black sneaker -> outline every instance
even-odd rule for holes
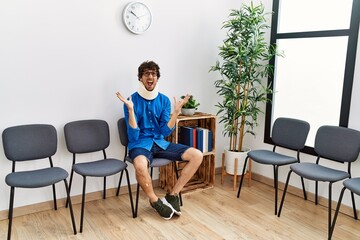
[[[166,196],[161,200],[163,201],[165,205],[169,206],[177,215],[181,215],[180,204],[180,200],[178,195],[174,195],[166,194]]]
[[[166,220],[170,220],[174,213],[173,209],[166,205],[159,199],[156,202],[152,203],[150,201],[150,205],[157,211],[160,216]]]

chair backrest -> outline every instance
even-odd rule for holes
[[[284,147],[295,150],[299,150],[304,148],[305,144],[310,128],[310,124],[307,122],[302,120],[290,118],[281,117],[276,119],[273,125],[272,132],[272,140],[274,144],[279,146]]]
[[[57,133],[55,127],[51,125],[45,124],[32,124],[28,125],[23,125],[10,127],[5,129],[2,134],[3,146],[5,154],[8,159],[12,161],[22,161],[33,160],[51,157],[56,153],[57,149]]]
[[[358,157],[360,149],[360,132],[356,130],[348,128],[336,126],[321,126],[316,133],[314,149],[317,154],[321,157],[340,162],[351,162],[355,161]]]
[[[102,120],[81,120],[67,123],[64,127],[64,130],[66,145],[70,153],[87,153],[94,152],[106,149],[110,145],[110,140],[109,127],[106,121]]]
[[[120,141],[123,146],[127,147],[128,143],[127,127],[126,123],[125,118],[120,118],[118,121],[117,126],[118,124],[118,129],[119,133]]]

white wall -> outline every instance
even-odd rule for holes
[[[126,30],[121,20],[122,10],[129,1],[71,0],[58,1],[54,0],[0,0],[0,130],[13,125],[36,123],[52,123],[58,131],[58,151],[54,158],[55,164],[70,171],[72,158],[66,149],[63,133],[63,126],[69,121],[92,118],[104,119],[109,123],[111,130],[111,143],[108,152],[108,157],[123,157],[123,150],[119,141],[116,126],[117,119],[123,116],[122,106],[115,96],[115,92],[119,91],[128,96],[137,89],[137,67],[144,60],[153,60],[159,63],[162,75],[159,82],[160,90],[170,97],[191,93],[197,97],[201,104],[199,110],[215,114],[217,110],[214,106],[218,100],[213,83],[217,75],[208,71],[218,58],[218,48],[226,34],[221,28],[222,22],[226,20],[230,9],[239,7],[242,1],[230,0],[164,1],[142,0],[150,6],[154,16],[151,28],[144,35],[135,35]],[[15,206],[22,206],[51,199],[51,191],[47,189],[30,190],[20,189],[16,191]],[[8,208],[9,187],[4,182],[6,174],[11,171],[11,162],[6,159],[0,147],[0,211]],[[351,112],[350,126],[360,129],[360,110],[359,104],[360,72],[358,60]],[[247,137],[247,143],[253,149],[261,147],[270,148],[271,146],[263,143],[263,134],[264,118],[262,117],[257,132],[257,138]],[[221,151],[228,141],[222,135],[222,127],[218,124],[216,146],[217,150],[216,167],[221,166]],[[103,182],[99,179],[88,179],[87,192],[97,191],[101,189]],[[272,168],[254,164],[253,171],[272,178]],[[81,194],[81,179],[76,175],[72,194]],[[108,183],[110,187],[115,187],[118,177],[111,177]],[[280,181],[284,181],[287,170],[280,170]],[[131,181],[135,183],[133,167],[129,166]],[[58,186],[58,197],[64,197],[63,187]],[[270,12],[272,0],[263,1]],[[313,157],[304,155],[303,160],[312,161]],[[24,164],[17,169],[29,169],[28,165]],[[355,176],[360,167],[358,163],[354,169]],[[39,168],[47,164],[38,162]],[[94,158],[99,155],[90,155]],[[295,180],[292,184],[297,185]]]
[[[218,47],[225,35],[221,28],[221,24],[227,17],[229,9],[239,7],[240,1],[230,0],[212,1],[202,0],[166,1],[144,0],[150,7],[153,13],[153,23],[149,31],[142,35],[135,35],[129,32],[122,23],[122,12],[126,4],[131,1],[99,0],[12,0],[0,0],[0,132],[7,127],[20,124],[43,123],[53,124],[58,132],[58,151],[54,158],[55,164],[71,171],[72,156],[66,149],[63,133],[63,126],[69,121],[92,118],[104,119],[109,123],[111,130],[111,143],[108,152],[108,157],[123,157],[123,150],[118,137],[116,125],[117,119],[123,116],[122,105],[115,95],[116,90],[127,96],[137,90],[137,68],[144,60],[155,60],[160,66],[162,75],[159,83],[160,91],[165,93],[172,99],[188,93],[195,95],[201,103],[199,111],[215,113],[216,94],[213,84],[213,79],[207,72],[217,59]],[[20,189],[16,191],[15,206],[26,205],[51,199],[51,191],[47,189],[32,190]],[[11,162],[6,159],[1,146],[0,155],[0,211],[8,208],[9,189],[4,180],[7,173],[11,171]],[[101,179],[89,179],[87,192],[100,191],[102,184]],[[75,176],[72,194],[81,194],[81,177]],[[116,185],[117,177],[109,180],[109,188]],[[135,183],[133,167],[129,166],[132,183]],[[58,185],[59,197],[64,197],[63,187]],[[22,164],[18,169],[28,169],[28,164]],[[37,163],[38,166],[47,166],[47,161]],[[94,158],[101,155],[91,155]]]

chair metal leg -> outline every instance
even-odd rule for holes
[[[55,184],[52,185],[53,195],[54,209],[57,210],[57,204],[56,195],[56,191]]]
[[[329,189],[328,190],[329,194],[328,199],[328,239],[331,239],[331,219],[332,221],[331,215],[332,199],[332,184],[330,181],[329,185]]]
[[[176,175],[177,181],[179,178],[178,169],[176,163],[177,162],[173,162],[174,166],[174,170]],[[180,204],[180,206],[183,206],[182,197],[181,191],[177,194],[179,194]]]
[[[75,218],[74,217],[72,205],[70,195],[68,184],[66,179],[64,179],[64,182],[67,195],[67,199],[69,206],[70,214],[73,228],[74,234],[75,236],[77,233],[75,221]]]
[[[273,165],[273,169],[274,183],[274,189],[276,185],[275,179],[276,180],[275,178],[276,174],[276,169],[275,165]]]
[[[237,195],[237,198],[239,198],[242,185],[245,173],[245,171],[247,163],[249,157],[246,157],[245,160],[243,169],[240,182]]]
[[[354,194],[355,193],[351,192],[352,204],[353,205],[354,219],[358,220],[356,219],[358,219],[356,208],[355,199]]]
[[[83,176],[83,185],[82,200],[81,211],[80,226],[80,233],[82,233],[83,227],[84,210],[85,203],[85,199],[86,183],[86,176]]]
[[[277,216],[280,217],[283,204],[285,199],[285,194],[286,196],[287,189],[289,182],[292,171],[293,170],[290,170],[287,177],[286,183],[284,189],[284,190],[281,202],[279,207],[278,214]]]
[[[335,226],[338,214],[340,209],[343,196],[344,192],[346,189],[346,187],[343,187],[343,189],[341,191],[337,205],[334,216],[333,221],[331,227],[330,236],[329,234],[329,239],[331,239]]]
[[[318,203],[318,181],[315,181],[315,205],[319,204]]]
[[[150,168],[150,174],[152,180],[153,172],[153,167]]]
[[[72,184],[73,176],[74,171],[72,169],[70,175],[69,188],[69,192],[70,194]],[[65,208],[66,207],[67,209],[68,205],[68,200],[66,200]]]
[[[105,175],[103,182],[103,199],[106,199],[106,177]]]
[[[139,192],[140,188],[139,190],[140,186],[138,182],[137,187],[136,196],[136,200],[134,201],[136,201],[134,214],[133,217],[134,218],[138,217],[137,216],[138,208],[139,195]]]
[[[304,181],[303,177],[301,177],[301,181],[303,190],[304,200],[307,200],[307,194],[306,193]]]
[[[124,170],[127,170],[125,169],[121,171],[119,182],[116,194],[116,196],[119,196],[120,189],[123,175]]]
[[[131,207],[132,215],[134,219],[135,217],[134,206],[133,201],[131,188],[129,174],[127,170],[127,169],[124,169],[121,174],[122,174],[124,170],[125,170],[127,180],[128,190],[129,196]]]
[[[274,171],[274,179],[275,195],[275,215],[277,215],[277,210],[278,194],[278,165],[273,165]]]
[[[8,217],[9,221],[8,226],[8,234],[7,239],[10,240],[11,238],[12,223],[13,213],[13,208],[14,198],[15,188],[13,187],[11,187],[10,196],[9,210]]]

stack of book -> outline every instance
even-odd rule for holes
[[[212,150],[212,131],[208,129],[199,127],[180,127],[180,134],[179,143],[193,147],[198,149],[204,153],[207,152],[211,152]]]

